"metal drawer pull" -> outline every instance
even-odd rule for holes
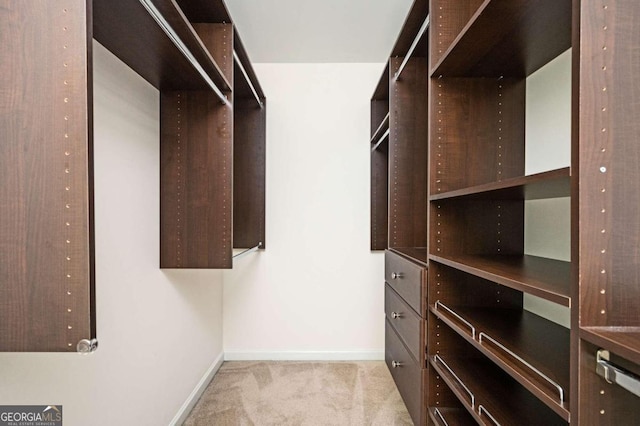
[[[391,278],[395,280],[395,279],[399,279],[403,278],[404,274],[400,272],[396,273],[397,272],[392,272],[391,274]]]
[[[392,361],[392,367],[394,368],[398,368],[403,366],[404,365],[400,362],[396,361]]]
[[[500,426],[502,426],[500,424],[489,412],[482,404],[479,405],[479,409],[478,411],[480,416],[484,415],[482,414],[484,413],[495,425]]]
[[[471,329],[473,339],[477,338],[476,337],[476,330],[474,326],[458,314],[438,300],[435,304],[435,309],[439,311],[439,306],[440,307],[445,310],[449,313],[454,316],[460,321],[464,323],[466,325]]]
[[[403,317],[402,313],[392,312],[392,314],[391,315],[393,319],[399,319]]]
[[[440,420],[443,424],[445,426],[449,426],[448,424],[437,407],[434,411],[437,416],[438,416]]]
[[[471,399],[471,402],[472,408],[475,408],[475,396],[456,374],[453,371],[439,355],[435,355],[434,359],[442,364],[448,371],[457,381],[462,388],[468,393]]]
[[[610,353],[606,350],[601,349],[597,351],[597,358],[596,373],[610,384],[616,384],[633,394],[640,397],[640,378],[633,374],[609,362],[610,360]]]
[[[495,345],[512,357],[524,365],[535,373],[554,387],[559,393],[559,397],[561,401],[564,401],[564,391],[562,387],[556,382],[516,354],[507,348],[499,342],[482,331],[479,335],[479,343],[483,345],[483,338],[490,341]]]

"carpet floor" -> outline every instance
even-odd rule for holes
[[[307,426],[326,425],[413,425],[410,417],[384,362],[366,361],[362,362],[225,362],[205,391],[185,422],[184,426],[218,425],[222,426],[303,425]]]

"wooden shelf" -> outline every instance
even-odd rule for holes
[[[640,365],[640,327],[580,327],[580,337],[585,340],[595,345],[612,352],[619,356]]]
[[[426,268],[428,265],[428,255],[427,248],[421,247],[394,247],[389,250],[422,265]]]
[[[512,309],[495,309],[447,306],[475,328],[473,334],[469,326],[444,309],[436,309],[435,304],[430,307],[431,312],[439,318],[543,402],[565,420],[569,421],[570,413],[569,406],[570,374],[569,363],[569,330],[527,311]],[[560,398],[559,390],[552,384],[521,361],[523,360],[562,388],[564,400]],[[510,352],[491,341],[493,338]]]
[[[571,307],[570,290],[570,263],[566,262],[527,255],[453,255],[439,256],[431,254],[429,259],[468,273],[526,293],[531,294],[561,305]]]
[[[472,426],[477,424],[471,416],[463,409],[437,407],[428,407],[429,414],[434,424],[440,426]]]
[[[481,424],[493,424],[483,411],[483,416],[479,415],[480,405],[501,424],[508,425],[530,425],[534,426],[545,425],[565,425],[568,423],[548,409],[545,405],[512,379],[507,376],[490,361],[480,358],[472,358],[444,357],[441,358],[460,380],[459,382],[435,356],[430,358],[430,363],[447,384],[476,421]],[[474,405],[460,382],[475,396]]]
[[[93,4],[93,26],[94,38],[159,90],[210,90],[210,87],[184,54],[171,40],[141,3],[137,1],[119,0],[95,0]],[[222,92],[231,90],[231,85],[177,4],[169,0],[155,0],[154,4],[209,77]]]
[[[431,76],[525,77],[531,74],[564,51],[571,47],[571,22],[572,3],[568,0],[485,0],[436,63],[431,71]],[[442,18],[437,25],[445,27],[447,24]],[[442,27],[437,27],[435,31],[442,31]]]
[[[495,182],[447,192],[431,195],[429,199],[432,201],[457,198],[472,199],[495,200],[530,200],[552,198],[566,197],[570,196],[570,167],[555,170],[522,177],[506,179],[499,182]]]

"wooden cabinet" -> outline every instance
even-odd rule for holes
[[[640,70],[638,49],[640,5],[630,0],[591,2],[576,0],[431,0],[427,10],[432,11],[427,40],[429,85],[425,93],[416,87],[413,95],[429,98],[428,207],[428,250],[419,264],[429,266],[426,293],[417,303],[414,288],[394,281],[388,270],[396,268],[398,252],[409,259],[420,259],[415,248],[398,248],[407,231],[420,234],[415,204],[404,206],[393,191],[408,191],[419,201],[425,191],[402,180],[396,168],[415,147],[395,145],[393,138],[376,142],[384,130],[399,123],[395,134],[412,133],[416,128],[413,122],[396,121],[393,114],[402,111],[402,100],[394,102],[394,88],[379,84],[372,101],[372,125],[374,149],[372,156],[372,226],[372,249],[388,244],[396,254],[387,254],[387,311],[420,306],[426,330],[427,376],[419,393],[425,398],[429,419],[414,417],[421,424],[636,424],[640,419],[637,398],[640,393],[640,314],[639,245],[640,238],[638,145],[634,138],[640,131],[640,89],[633,78]],[[526,145],[532,142],[526,128],[537,124],[527,122],[527,103],[532,95],[528,77],[571,48],[571,166],[526,173]],[[571,199],[570,262],[527,253],[525,225],[532,216],[550,213],[526,208],[530,202]],[[404,337],[414,329],[413,318],[397,323],[386,316],[392,346],[401,342],[408,353],[415,355],[415,339]],[[571,329],[530,311],[525,303],[532,298],[570,313]],[[385,73],[392,81],[397,61],[391,59]],[[409,282],[417,274],[407,267]],[[411,13],[421,9],[417,0]],[[417,20],[410,15],[408,25]]]
[[[231,268],[233,247],[264,247],[265,98],[224,3],[183,0],[65,0],[53,2],[5,0],[0,7],[0,109],[1,161],[0,217],[0,351],[84,351],[96,348],[93,220],[92,42],[97,40],[160,91],[161,151],[160,183],[161,201],[160,267],[185,268]]]
[[[385,359],[400,393],[415,424],[425,424],[427,420],[426,389],[426,382],[428,375],[426,367],[426,322],[424,316],[426,305],[426,263],[419,263],[399,251],[385,251],[385,310],[386,320]]]

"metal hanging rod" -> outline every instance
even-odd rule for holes
[[[384,140],[388,137],[390,133],[390,129],[387,129],[387,130],[380,138],[377,143],[373,146],[371,152],[375,151]]]
[[[195,57],[181,39],[161,13],[150,0],[139,0],[148,12],[174,44],[197,71],[211,88],[223,104],[230,106],[231,104],[227,98],[217,86]]]
[[[372,140],[372,143],[380,133],[385,126],[388,126],[390,117],[390,112],[388,112],[384,118],[379,126],[374,133],[371,140]]]
[[[408,62],[419,42],[422,37],[426,31],[429,27],[430,21],[429,15],[428,14],[423,24],[415,38],[406,55],[398,70],[395,74],[395,79],[398,80],[401,74]]]
[[[237,54],[234,49],[233,53],[233,57],[245,78],[254,96],[260,107],[260,108],[264,108],[264,104],[260,98],[251,81]]]
[[[597,351],[597,356],[596,373],[610,384],[616,384],[635,395],[640,397],[640,378],[633,374],[617,366],[610,362],[610,352],[602,349]]]
[[[256,251],[262,246],[262,242],[259,242],[256,246],[243,251],[233,256],[233,259],[235,259],[252,252]]]

